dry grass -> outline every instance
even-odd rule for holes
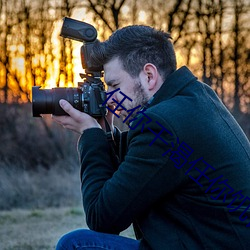
[[[49,207],[70,206],[77,206],[81,200],[79,167],[72,171],[63,170],[62,164],[57,166],[55,165],[50,169],[40,168],[34,171],[16,167],[14,168],[3,166],[0,165],[0,210],[6,210],[14,208],[27,208],[32,209]]]
[[[78,135],[66,130],[51,122],[49,116],[42,119],[32,117],[30,104],[24,105],[14,105],[0,104],[0,177],[0,250],[41,250],[54,249],[59,237],[72,230],[79,228],[87,228],[81,204],[81,198],[78,156],[76,152],[76,146]],[[122,234],[133,236],[130,229]]]
[[[41,210],[27,210],[15,209],[11,211],[0,211],[0,250],[48,250],[55,249],[55,246],[60,236],[72,230],[79,228],[87,228],[83,211],[81,207],[75,207],[71,208],[49,208]],[[131,227],[122,233],[122,235],[134,238],[134,235]]]
[[[79,204],[80,196],[79,162],[76,147],[79,135],[61,127],[51,121],[50,115],[40,118],[33,118],[31,115],[31,104],[25,104],[21,105],[15,104],[10,105],[6,104],[0,104],[0,115],[1,113],[0,125],[0,210],[5,210],[15,208],[26,208],[30,209],[39,208],[64,206],[75,206]]]
[[[1,113],[0,127],[0,210],[5,210],[15,208],[40,208],[58,206],[74,206],[79,199],[80,189],[79,164],[76,146],[78,135],[64,129],[56,124],[52,123],[49,117],[43,119],[31,117],[31,108],[29,104],[23,105],[14,105],[0,104],[0,115]]]

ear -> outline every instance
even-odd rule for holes
[[[146,77],[147,85],[148,90],[152,91],[153,90],[156,88],[158,80],[159,80],[159,73],[155,65],[150,63],[148,63],[144,65],[143,70],[144,76]]]

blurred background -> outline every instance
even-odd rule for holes
[[[250,81],[249,77],[250,47],[250,4],[249,0],[109,0],[105,1],[95,0],[0,0],[0,144],[0,210],[6,210],[16,208],[34,209],[50,207],[77,206],[81,204],[78,157],[76,150],[78,135],[66,130],[51,122],[50,115],[43,118],[33,118],[31,111],[31,92],[32,86],[42,86],[42,88],[63,87],[77,87],[77,82],[80,81],[79,73],[83,72],[80,59],[80,48],[82,43],[59,37],[63,17],[66,16],[90,23],[95,26],[98,32],[98,39],[102,40],[107,39],[112,32],[121,27],[133,24],[146,24],[171,33],[177,56],[178,66],[187,65],[201,80],[209,85],[214,89],[237,120],[246,134],[250,139]]]

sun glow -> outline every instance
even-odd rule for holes
[[[39,30],[35,28],[29,31],[30,32],[28,38],[20,38],[9,35],[11,39],[8,45],[5,49],[4,53],[7,56],[3,58],[3,62],[6,58],[6,67],[0,68],[0,86],[2,90],[0,92],[0,102],[26,102],[31,98],[32,86],[40,86],[45,89],[49,89],[57,87],[77,87],[79,82],[83,82],[79,74],[84,72],[81,62],[80,50],[82,43],[77,41],[66,39],[61,37],[60,34],[63,21],[61,20],[56,21],[49,27],[52,31],[50,37],[46,35],[40,37],[39,34],[40,34]],[[72,13],[71,18],[90,23],[94,23],[93,18],[93,14],[89,13],[88,14],[84,8],[76,8]],[[22,32],[26,27],[20,24],[15,27],[18,31]],[[56,14],[51,10],[47,10],[52,16]]]

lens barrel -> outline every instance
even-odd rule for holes
[[[63,115],[67,115],[67,113],[60,107],[59,102],[60,99],[64,99],[68,101],[75,108],[79,110],[81,109],[81,97],[82,91],[78,88],[60,88],[44,89],[40,89],[39,85],[34,87],[32,87],[32,103],[33,117],[40,117],[42,113],[43,114]]]

